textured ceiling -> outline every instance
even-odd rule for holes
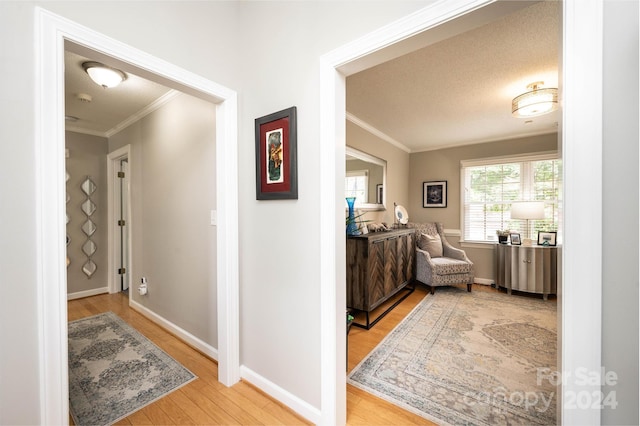
[[[347,78],[347,111],[349,115],[382,133],[414,152],[531,135],[556,132],[560,111],[526,120],[511,117],[511,99],[527,90],[526,85],[536,81],[544,81],[546,87],[558,87],[558,67],[560,55],[560,2],[549,1],[536,4],[477,28],[352,75]]]
[[[543,80],[546,87],[557,87],[560,38],[560,1],[545,1],[530,6],[479,27],[435,43],[413,52],[347,77],[347,112],[349,118],[413,152],[554,132],[560,116],[559,111],[532,119],[528,121],[511,117],[511,99],[526,91],[528,83]],[[82,62],[101,58],[89,58],[90,51],[70,47],[65,54],[66,115],[77,117],[78,121],[65,123],[68,130],[102,136],[109,136],[152,109],[172,92],[169,88],[129,73],[126,81],[116,88],[104,89],[92,82],[82,68]],[[92,96],[90,104],[77,99],[79,92]]]

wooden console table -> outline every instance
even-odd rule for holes
[[[526,246],[506,244],[497,244],[496,285],[507,289],[508,294],[513,290],[541,294],[546,301],[548,294],[557,294],[557,247],[545,246]]]
[[[346,266],[347,308],[366,312],[366,324],[360,324],[354,321],[353,326],[369,329],[413,291],[413,287],[407,288],[409,283],[413,282],[414,273],[415,243],[415,229],[401,229],[386,232],[372,233],[364,235],[347,237],[346,248]],[[408,290],[406,294],[371,322],[369,313],[403,289]]]

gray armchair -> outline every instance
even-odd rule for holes
[[[464,251],[451,246],[444,236],[442,223],[413,223],[408,226],[416,229],[416,279],[430,287],[432,295],[436,286],[448,286],[458,284],[466,284],[469,293],[474,279],[474,266]]]

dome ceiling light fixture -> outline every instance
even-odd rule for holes
[[[529,84],[527,88],[531,90],[516,97],[512,100],[512,115],[517,118],[526,118],[545,114],[557,110],[558,106],[558,92],[557,88],[540,88],[544,84],[543,80]]]
[[[123,81],[127,79],[127,75],[122,71],[94,61],[82,62],[82,66],[85,71],[95,83],[105,88],[112,88],[118,86]]]

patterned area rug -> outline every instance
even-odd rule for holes
[[[69,379],[70,411],[76,425],[104,425],[111,424],[186,384],[197,377],[112,312],[101,314],[69,323]]]
[[[349,375],[349,383],[439,424],[464,425],[513,425],[556,424],[556,389],[549,381],[550,374],[556,371],[556,302],[527,297],[480,291],[469,293],[464,289],[448,287],[436,289],[435,295],[426,297]]]

